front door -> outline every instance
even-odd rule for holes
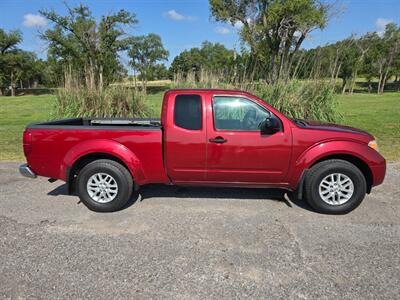
[[[291,149],[290,128],[282,128],[279,132],[269,135],[262,135],[258,126],[267,117],[277,117],[257,103],[242,96],[235,96],[215,96],[211,99],[212,117],[207,120],[207,181],[219,183],[230,182],[259,184],[278,183],[282,182],[288,169]]]

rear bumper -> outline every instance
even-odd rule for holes
[[[19,170],[21,174],[22,175],[29,178],[36,178],[37,176],[30,168],[28,165],[29,164],[24,164],[19,166]]]

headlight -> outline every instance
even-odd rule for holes
[[[379,152],[379,148],[376,140],[373,140],[369,142],[368,145],[369,147]]]

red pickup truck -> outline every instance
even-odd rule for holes
[[[28,125],[23,135],[23,146],[27,164],[20,166],[20,172],[25,176],[34,178],[38,175],[66,181],[70,192],[76,192],[84,204],[91,210],[102,212],[116,211],[125,207],[136,187],[151,183],[236,187],[250,188],[255,187],[273,187],[293,191],[296,197],[303,198],[318,212],[335,214],[346,213],[357,207],[371,188],[383,182],[386,168],[385,159],[379,154],[374,137],[363,131],[349,127],[290,119],[263,101],[246,92],[229,90],[199,89],[176,89],[165,92],[162,109],[161,119],[131,119],[77,118]]]

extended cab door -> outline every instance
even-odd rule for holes
[[[172,181],[176,183],[180,183],[201,182],[205,180],[206,148],[206,127],[205,123],[206,117],[204,105],[204,98],[201,93],[197,94],[189,91],[187,92],[173,93],[168,95],[168,103],[164,103],[164,107],[167,111],[163,113],[167,119],[164,125],[164,159],[167,172]]]
[[[228,182],[259,184],[280,183],[284,180],[288,169],[291,152],[291,131],[289,127],[285,128],[284,123],[278,118],[282,129],[272,134],[262,134],[258,125],[268,117],[277,118],[273,113],[260,104],[244,96],[230,95],[215,95],[208,98],[209,116],[207,124],[207,181],[219,183]]]

